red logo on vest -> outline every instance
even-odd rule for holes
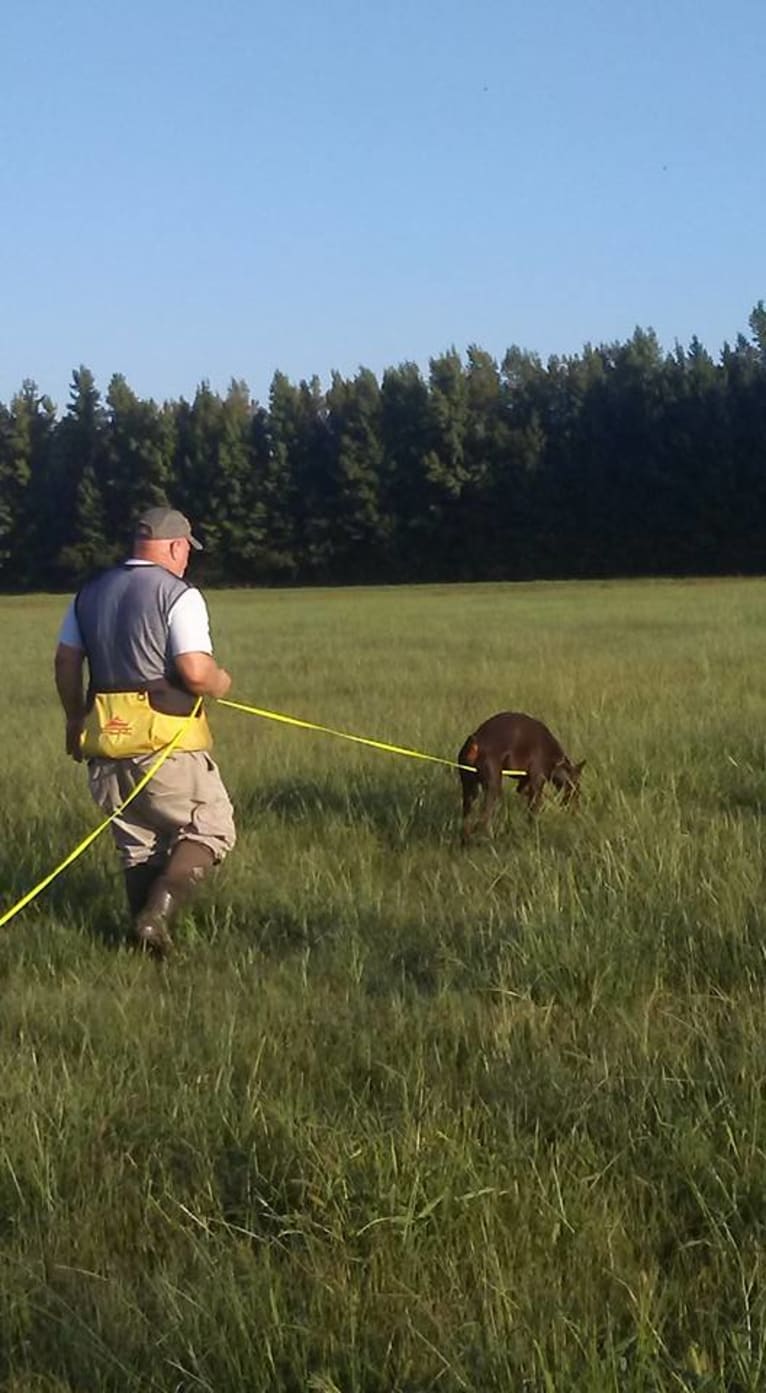
[[[119,716],[114,716],[103,726],[103,733],[111,735],[126,735],[132,733],[132,725]]]

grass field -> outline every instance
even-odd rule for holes
[[[497,709],[524,709],[547,720],[573,758],[587,757],[580,811],[573,817],[550,802],[532,825],[509,787],[492,838],[460,850],[458,778],[453,772],[214,708],[218,758],[238,811],[239,845],[183,925],[175,961],[166,970],[125,950],[121,880],[106,836],[0,935],[0,1387],[18,1393],[154,1390],[310,1390],[314,1393],[418,1393],[422,1390],[742,1391],[766,1389],[766,916],[763,887],[766,581],[722,581],[209,594],[218,657],[235,673],[234,698],[452,758],[469,730]],[[66,761],[50,666],[62,599],[0,598],[7,695],[0,789],[0,912],[45,874],[96,822],[82,771]]]

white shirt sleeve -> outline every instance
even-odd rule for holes
[[[74,599],[68,607],[61,624],[58,636],[58,643],[84,650],[84,644],[75,611]]]
[[[173,657],[190,652],[200,652],[209,654],[213,653],[207,606],[201,592],[191,586],[173,605],[169,614],[169,651]]]

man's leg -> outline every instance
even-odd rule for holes
[[[166,866],[154,879],[145,902],[136,915],[134,923],[134,933],[139,946],[163,958],[173,946],[170,926],[178,912],[188,900],[199,883],[213,866],[215,859],[213,851],[207,846],[191,840],[180,840],[172,851]]]
[[[161,865],[148,862],[144,862],[122,868],[126,894],[131,917],[134,919],[147,902],[151,889],[163,870]]]
[[[134,934],[139,945],[158,956],[165,957],[172,946],[170,928],[177,913],[186,904],[200,882],[214,865],[220,862],[235,843],[236,837],[231,804],[215,763],[206,752],[180,752],[167,760],[136,800],[140,816],[164,838],[171,835],[173,843],[169,858],[153,882],[146,900],[134,920]]]
[[[131,919],[135,917],[144,906],[152,886],[164,868],[169,855],[170,837],[159,837],[157,830],[142,820],[134,803],[111,823],[111,832],[120,860]],[[93,799],[104,813],[111,815],[120,807],[143,775],[144,770],[132,760],[91,759],[88,763],[89,787]]]

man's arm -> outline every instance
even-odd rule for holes
[[[79,763],[82,759],[81,744],[85,710],[85,704],[83,690],[83,670],[85,654],[82,649],[59,642],[55,654],[54,664],[55,680],[58,695],[66,717],[66,752]]]
[[[174,655],[174,665],[185,689],[194,695],[209,696],[215,698],[224,697],[231,687],[231,675],[223,668],[219,667],[212,655],[204,652],[187,652]]]
[[[194,587],[190,587],[171,609],[169,629],[169,648],[176,671],[185,689],[194,695],[218,698],[225,696],[230,689],[232,680],[228,672],[219,666],[213,656],[207,607],[201,593]]]

